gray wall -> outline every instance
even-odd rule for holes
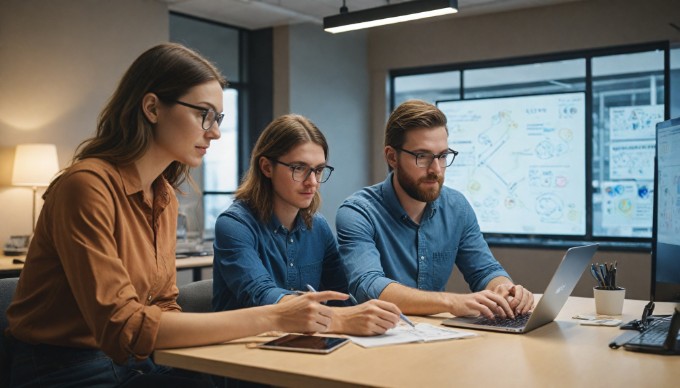
[[[336,35],[327,34],[317,25],[301,24],[275,30],[275,76],[279,81],[275,85],[275,116],[288,112],[301,114],[311,119],[326,136],[330,149],[329,165],[336,167],[330,180],[322,185],[322,212],[334,230],[336,210],[344,199],[367,183],[370,171],[367,139],[369,118],[369,76],[366,68],[367,52],[365,31]]]
[[[61,168],[66,167],[79,143],[94,133],[97,117],[123,73],[135,58],[149,47],[168,39],[168,10],[165,4],[153,0],[74,1],[4,0],[0,3],[0,204],[0,243],[6,242],[11,234],[29,234],[31,230],[31,217],[32,195],[30,189],[10,186],[15,144],[31,142],[56,143]]]
[[[368,36],[368,67],[371,77],[371,150],[381,149],[384,125],[388,112],[386,81],[390,69],[490,60],[665,40],[677,42],[680,38],[678,31],[669,26],[669,22],[679,23],[680,5],[677,0],[591,0],[546,7],[541,7],[482,16],[466,17],[460,15],[432,22],[409,23],[371,30]],[[524,284],[535,292],[543,291],[564,250],[512,248],[492,248],[493,252],[517,282]],[[599,251],[594,261],[619,260],[620,283],[628,289],[627,297],[645,299],[649,297],[651,258],[649,253]],[[382,156],[376,152],[373,156],[371,182],[383,179],[386,171]],[[592,280],[585,275],[575,290],[575,295],[592,296]],[[449,282],[450,290],[468,290],[458,273]]]

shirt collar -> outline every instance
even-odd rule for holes
[[[120,165],[116,166],[119,173],[127,196],[131,196],[136,194],[142,192],[141,179],[134,163],[122,166]],[[152,183],[154,190],[156,204],[163,208],[167,206],[170,201],[170,194],[173,189],[167,180],[161,175]]]
[[[268,225],[269,229],[276,233],[294,233],[299,230],[306,231],[306,226],[302,218],[299,213],[296,217],[293,225],[293,229],[290,231],[287,230],[278,219],[275,214],[272,213],[271,219],[269,220]]]
[[[410,220],[410,218],[399,201],[394,188],[393,181],[394,171],[391,171],[388,175],[386,179],[382,184],[382,193],[385,203],[386,208],[393,214],[399,214],[399,218],[403,220]],[[440,203],[440,197],[431,202],[427,203],[424,214],[425,217],[429,219],[435,215]],[[441,191],[440,196],[441,198]]]
[[[125,166],[118,165],[117,169],[121,177],[126,195],[129,196],[137,193],[142,191],[141,180],[138,172],[134,164],[124,165]]]

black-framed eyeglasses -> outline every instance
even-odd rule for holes
[[[435,154],[427,152],[415,152],[403,149],[399,147],[392,147],[398,150],[405,152],[411,155],[415,156],[415,161],[417,166],[421,168],[427,168],[431,166],[432,162],[436,159],[440,167],[444,168],[449,166],[452,164],[459,152],[451,149],[450,148],[445,152],[439,154]]]
[[[208,131],[212,126],[216,121],[219,128],[220,125],[224,117],[224,113],[217,113],[213,108],[207,108],[190,104],[179,100],[175,100],[174,102],[181,105],[197,110],[201,111],[202,121],[202,126],[203,130]]]
[[[315,168],[313,168],[307,165],[299,164],[290,164],[271,158],[269,158],[272,162],[283,165],[287,167],[291,170],[292,174],[292,179],[297,182],[305,182],[314,171],[316,181],[319,183],[324,183],[327,181],[334,170],[334,168],[328,165]]]

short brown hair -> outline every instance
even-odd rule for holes
[[[384,145],[396,148],[402,147],[405,142],[406,132],[410,130],[421,128],[428,128],[445,127],[448,134],[446,115],[434,105],[421,100],[412,99],[406,101],[401,104],[393,111],[388,120],[385,131]]]
[[[443,112],[434,105],[421,100],[412,99],[404,102],[395,109],[390,116],[386,125],[384,141],[384,146],[390,146],[397,149],[401,148],[405,142],[406,137],[406,133],[410,130],[422,128],[431,128],[444,127],[448,134],[447,119]],[[388,164],[388,170],[392,172],[392,167]]]
[[[250,165],[235,195],[236,199],[244,201],[256,214],[260,220],[267,222],[271,219],[273,211],[273,202],[274,194],[271,180],[262,173],[259,163],[260,157],[266,157],[272,159],[277,159],[285,154],[298,145],[310,142],[320,145],[324,152],[324,158],[328,159],[329,148],[325,137],[317,127],[308,118],[295,114],[289,114],[278,117],[268,125],[260,135],[251,154]],[[312,225],[312,217],[321,204],[320,194],[317,190],[309,207],[304,209],[300,209],[300,213],[307,227],[311,229]]]

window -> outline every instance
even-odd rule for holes
[[[194,189],[188,186],[180,188],[186,194],[178,196],[180,204],[180,217],[182,222],[178,222],[178,237],[185,237],[189,239],[209,239],[213,237],[215,221],[218,215],[230,205],[239,181],[239,148],[243,125],[240,113],[244,110],[240,103],[240,96],[247,86],[242,82],[243,68],[241,54],[241,44],[247,31],[220,24],[175,13],[170,13],[170,40],[183,44],[202,54],[213,62],[227,78],[229,85],[223,91],[223,106],[225,117],[220,127],[221,135],[220,139],[213,141],[204,159],[203,165],[191,174],[203,193],[194,193]]]
[[[211,146],[204,158],[203,176],[204,226],[204,231],[213,231],[217,216],[233,202],[233,194],[238,186],[239,178],[237,173],[238,115],[238,91],[234,89],[225,89],[224,94],[224,107],[225,117],[220,127],[221,137],[216,141],[212,141]]]
[[[396,106],[409,99],[418,99],[430,101],[460,99],[460,71],[451,71],[445,72],[396,77],[394,79],[394,97],[393,106]]]
[[[664,120],[665,99],[664,94],[664,50],[656,50],[638,53],[592,57],[592,117],[593,137],[592,170],[593,236],[618,237],[651,237],[652,225],[654,166],[656,123]]]
[[[419,98],[439,105],[449,119],[451,146],[462,154],[447,171],[446,184],[464,193],[477,213],[482,230],[492,242],[522,244],[551,241],[564,245],[573,244],[573,240],[597,240],[607,245],[626,244],[647,248],[651,232],[653,197],[653,161],[655,146],[655,124],[667,118],[670,112],[680,113],[680,95],[669,94],[668,85],[680,84],[680,49],[669,50],[667,42],[646,45],[550,55],[491,62],[453,65],[427,69],[394,70],[390,73],[392,109],[408,98]],[[493,152],[507,151],[506,161],[513,160],[521,171],[512,185],[512,174],[494,173],[491,166],[485,164],[482,149],[475,144],[478,136],[491,133],[489,121],[484,122],[484,116],[499,118],[498,104],[509,109],[515,122],[523,131],[526,147],[522,150],[501,142],[509,133],[495,132],[496,138],[485,138],[487,142],[497,141]],[[551,210],[553,219],[547,218],[531,227],[508,226],[507,207],[524,206],[526,211]],[[543,182],[548,188],[548,180],[565,185],[576,183],[581,199],[573,199],[573,193],[559,197],[554,189],[547,197],[531,189],[521,190],[522,184]],[[554,164],[538,160],[539,149],[555,156],[570,146],[570,158],[556,159]],[[548,149],[537,145],[561,131],[561,145]],[[582,122],[565,120],[565,101],[570,102],[569,112],[577,112]],[[556,112],[537,121],[525,116],[536,111],[544,113],[551,109]],[[471,190],[482,190],[482,184],[493,185],[486,196],[472,195]],[[475,164],[490,171],[486,180],[479,170],[469,171]],[[579,144],[563,142],[570,130]],[[670,57],[670,69],[665,66],[665,55]],[[571,229],[564,229],[567,222],[575,222]],[[581,171],[568,175],[569,169]]]

